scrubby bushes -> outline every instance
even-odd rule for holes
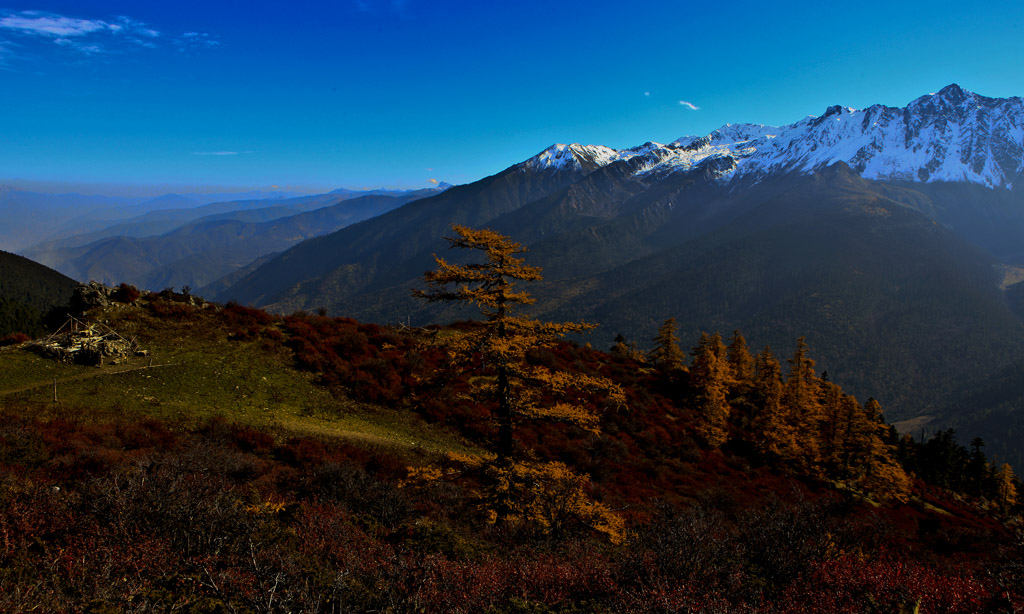
[[[178,610],[194,612],[410,612],[574,613],[753,612],[759,613],[909,611],[919,603],[921,613],[1001,612],[1024,605],[1018,592],[1021,555],[1010,543],[965,556],[948,542],[938,551],[917,536],[927,523],[918,509],[872,511],[830,492],[816,493],[796,484],[752,507],[727,488],[685,505],[648,506],[646,521],[635,521],[623,546],[576,536],[515,533],[477,523],[442,505],[437,492],[399,488],[406,461],[391,453],[311,438],[282,438],[261,430],[216,419],[191,430],[153,420],[98,422],[33,419],[8,412],[0,430],[0,611],[76,612]]]
[[[436,366],[426,361],[414,338],[408,335],[400,335],[384,327],[372,324],[361,324],[352,319],[296,314],[283,319],[283,329],[287,339],[286,344],[293,351],[299,368],[318,374],[324,384],[331,386],[343,386],[354,396],[363,401],[395,406],[410,396],[414,386]]]
[[[11,333],[0,338],[0,347],[15,345],[19,345],[27,342],[31,340],[30,336],[24,333],[18,332]]]
[[[613,378],[626,389],[628,409],[604,411],[600,437],[566,424],[535,424],[520,430],[520,445],[531,450],[531,464],[564,464],[589,477],[580,487],[625,518],[625,541],[613,544],[581,521],[557,530],[487,523],[471,503],[480,478],[464,471],[415,487],[408,470],[429,456],[421,449],[399,451],[236,424],[222,418],[189,425],[129,416],[103,420],[85,408],[42,419],[30,410],[0,413],[0,612],[35,610],[51,612],[480,612],[489,614],[899,612],[1009,612],[1024,606],[1024,547],[1003,519],[975,501],[917,484],[911,502],[876,507],[813,476],[794,476],[735,444],[713,450],[701,444],[686,377],[670,378],[627,357],[615,358],[568,343],[529,354],[530,363]],[[456,428],[470,446],[493,435],[484,407],[465,398],[468,381],[445,368],[445,355],[429,343],[432,335],[303,314],[282,318],[236,305],[202,311],[188,304],[155,299],[175,327],[179,318],[210,318],[212,333],[286,353],[336,392],[394,409],[409,409],[431,422]],[[540,479],[521,488],[543,488]]]
[[[125,283],[121,283],[117,289],[113,292],[112,297],[115,300],[122,303],[131,304],[138,300],[141,296],[141,292],[135,286]]]

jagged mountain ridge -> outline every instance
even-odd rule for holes
[[[530,246],[570,232],[583,231],[581,243],[556,239],[548,272],[563,277],[593,274],[710,232],[752,208],[742,197],[719,203],[721,190],[740,194],[753,185],[787,174],[805,174],[841,161],[866,179],[886,180],[894,186],[885,194],[964,235],[967,239],[1010,264],[1023,255],[1024,207],[1011,188],[1022,167],[1022,100],[982,97],[951,84],[937,93],[920,97],[902,109],[875,105],[861,112],[832,106],[822,117],[810,117],[783,128],[731,124],[703,138],[686,137],[668,145],[649,143],[626,151],[591,145],[556,145],[498,174],[403,209],[337,236],[329,235],[268,262],[219,296],[286,310],[336,304],[331,294],[348,293],[338,308],[351,307],[356,293],[384,291],[423,270],[449,224],[495,225]],[[558,247],[594,248],[594,241],[619,243],[620,254],[582,260],[575,251],[557,259]],[[947,187],[964,184],[943,179],[972,179],[981,190]],[[984,209],[984,216],[973,215],[973,208]],[[960,172],[953,172],[954,160],[960,161]],[[624,233],[616,219],[629,226]],[[927,195],[918,189],[927,184]]]
[[[601,146],[557,143],[524,163],[535,169],[574,166],[586,171],[624,160],[634,161],[635,173],[660,175],[694,168],[709,159],[723,159],[723,178],[757,178],[788,171],[808,172],[843,161],[865,178],[892,181],[964,181],[988,186],[1012,189],[1024,170],[1024,103],[1018,96],[1006,99],[984,97],[952,84],[935,93],[923,96],[900,108],[877,105],[861,110],[834,105],[818,117],[811,116],[784,127],[749,124],[729,124],[703,137],[686,136],[666,145],[652,142],[634,148],[619,150]]]
[[[978,382],[989,370],[1007,367],[1024,347],[1024,330],[999,287],[998,263],[1019,264],[1024,256],[1024,190],[1020,190],[1020,100],[983,98],[952,86],[898,109],[876,106],[860,112],[839,107],[780,129],[730,125],[708,136],[623,150],[587,145],[557,145],[494,176],[406,206],[367,222],[298,245],[251,271],[216,296],[286,312],[324,307],[329,313],[382,322],[447,322],[470,314],[423,305],[409,298],[438,253],[457,259],[443,239],[452,223],[492,228],[527,245],[529,261],[544,269],[544,281],[530,288],[538,299],[531,312],[546,319],[591,321],[600,327],[587,339],[602,347],[618,332],[646,347],[659,322],[674,316],[685,335],[739,328],[784,353],[801,334],[817,349],[820,368],[849,367],[837,380],[864,398],[875,395],[896,418],[935,411],[956,388]],[[953,357],[971,352],[970,369]]]

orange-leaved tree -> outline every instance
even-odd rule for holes
[[[650,355],[655,366],[668,373],[685,369],[685,354],[679,345],[679,339],[676,333],[676,318],[669,318],[659,327],[657,335],[654,339],[655,346]]]
[[[727,359],[727,349],[718,333],[710,336],[703,332],[699,342],[693,350],[693,363],[690,369],[690,380],[697,393],[700,410],[703,418],[698,427],[701,438],[710,446],[714,448],[721,447],[729,438],[729,419],[731,411],[728,400],[728,390],[730,369]]]
[[[548,323],[518,314],[518,308],[535,302],[517,283],[541,280],[541,268],[527,264],[520,256],[526,248],[495,231],[453,225],[454,237],[446,237],[452,247],[480,251],[484,262],[457,265],[435,255],[437,269],[424,274],[428,289],[414,291],[414,295],[425,300],[469,304],[478,308],[485,319],[466,333],[449,336],[445,342],[453,362],[463,373],[470,374],[474,399],[489,407],[497,434],[486,458],[460,459],[464,465],[482,467],[489,477],[481,497],[492,519],[502,522],[532,522],[551,532],[561,527],[551,526],[553,518],[562,518],[548,509],[552,502],[545,499],[545,493],[559,493],[558,499],[567,503],[577,518],[614,539],[621,539],[622,522],[611,511],[583,495],[588,481],[559,463],[534,463],[516,440],[517,427],[530,420],[569,422],[595,434],[599,431],[599,415],[585,397],[598,393],[607,405],[624,406],[625,391],[605,377],[570,371],[555,370],[526,360],[529,351],[551,345],[567,334],[583,332],[594,326],[586,323]],[[547,485],[527,495],[516,486],[523,483]]]

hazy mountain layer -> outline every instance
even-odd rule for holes
[[[257,192],[210,194],[168,194],[156,198],[95,195],[38,193],[0,185],[0,206],[5,224],[0,227],[0,249],[23,251],[41,242],[58,240],[79,234],[95,232],[130,219],[150,214],[171,215],[170,211],[184,212],[211,203],[249,199],[260,202],[264,199],[276,199],[291,198],[293,194]],[[183,222],[206,214],[200,213]],[[258,206],[270,206],[266,203]]]
[[[40,260],[75,278],[113,284],[125,282],[147,289],[157,290],[167,287],[204,286],[244,266],[266,254],[282,250],[300,241],[382,213],[422,196],[425,192],[409,192],[402,196],[365,196],[358,198],[331,197],[332,205],[274,219],[278,208],[249,210],[245,209],[213,214],[179,226],[170,232],[150,237],[114,236],[84,245],[32,251]],[[307,198],[296,206],[309,206],[320,203],[324,200]]]

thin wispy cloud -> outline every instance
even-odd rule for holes
[[[58,45],[75,49],[76,50],[87,55],[91,55],[103,52],[104,48],[98,44],[92,43],[86,43],[82,41],[73,40],[68,38],[56,38],[53,42]]]
[[[207,49],[219,46],[220,42],[214,35],[204,32],[189,31],[174,39],[174,43],[179,52]]]
[[[63,49],[73,52],[80,57],[129,52],[141,48],[154,49],[160,47],[160,41],[182,50],[207,49],[221,44],[213,34],[198,32],[187,32],[179,36],[168,35],[144,22],[129,16],[121,15],[100,19],[83,18],[35,10],[15,12],[0,9],[0,46],[8,45],[16,41],[39,52],[52,45],[51,49]],[[0,63],[4,58],[4,50],[10,47],[2,47],[0,51]]]
[[[699,110],[700,107],[688,101],[682,100],[678,100],[678,104],[690,110]]]
[[[18,56],[14,50],[14,45],[6,41],[0,40],[0,70],[5,70],[9,71],[12,70],[8,64],[10,60]]]
[[[211,152],[192,152],[192,155],[205,156],[233,156],[237,155],[250,154],[254,152],[250,151],[213,151]]]
[[[112,26],[118,32],[123,31],[134,36],[140,36],[150,38],[157,38],[163,35],[160,32],[149,27],[143,22],[124,16],[118,16]]]
[[[95,19],[83,19],[39,11],[30,10],[17,13],[7,13],[0,17],[0,28],[21,34],[45,37],[57,40],[68,40],[69,38],[108,34],[129,37],[157,38],[161,33],[142,22],[125,16],[119,16],[110,21]]]
[[[9,14],[0,19],[0,28],[44,36],[57,37],[81,36],[97,31],[109,29],[116,31],[120,26],[115,25],[113,30],[107,22],[96,20],[79,19],[33,11],[24,11],[18,14]]]
[[[406,0],[354,0],[353,4],[357,10],[363,13],[376,13],[376,12],[396,14],[401,17],[406,16],[406,11],[408,3]]]

